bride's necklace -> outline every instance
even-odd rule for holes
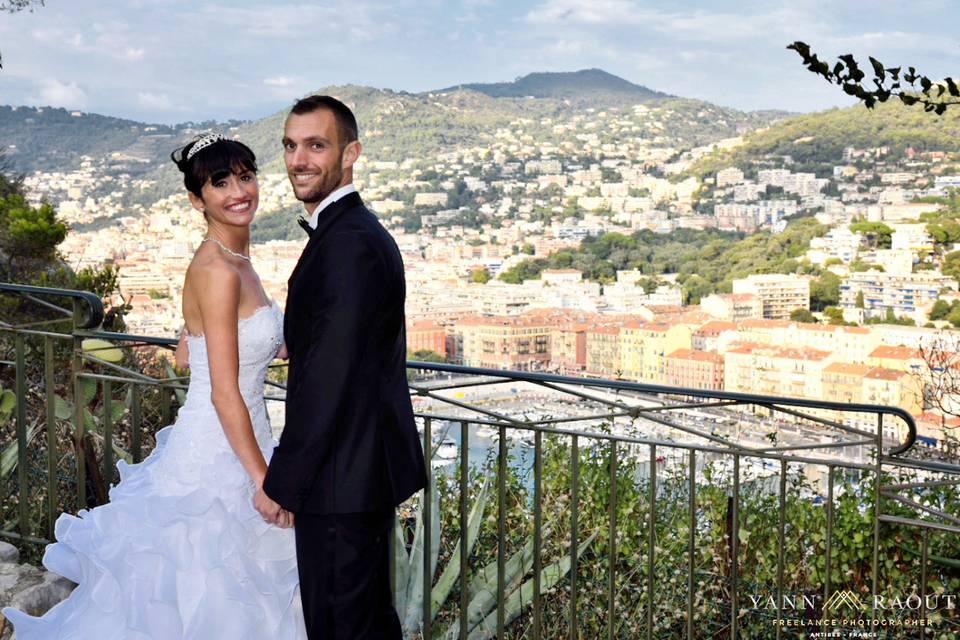
[[[201,241],[201,244],[209,240],[213,242],[219,246],[224,252],[241,259],[251,262],[251,257],[234,251],[227,247],[214,237],[208,236]]]

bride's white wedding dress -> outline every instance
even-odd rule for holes
[[[300,599],[293,530],[267,525],[252,506],[254,486],[226,440],[210,398],[210,378],[204,337],[188,337],[191,378],[185,402],[175,423],[157,433],[157,448],[139,465],[118,464],[121,480],[110,492],[110,503],[76,515],[62,514],[55,526],[56,542],[47,547],[43,562],[48,569],[79,584],[71,595],[39,619],[8,608],[2,613],[14,624],[18,640],[57,640],[288,639],[306,638]],[[239,323],[240,389],[249,411],[257,441],[267,460],[275,446],[262,397],[266,370],[282,341],[282,314],[276,305],[262,307]]]

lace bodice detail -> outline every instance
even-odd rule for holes
[[[282,314],[277,303],[260,307],[249,316],[238,320],[239,375],[239,387],[248,407],[262,400],[263,386],[267,368],[274,358],[283,340],[282,333]],[[209,394],[211,387],[210,373],[205,336],[188,335],[189,361],[191,376],[187,402],[196,401],[209,402]]]
[[[169,468],[177,467],[177,473],[187,477],[194,475],[196,470],[207,465],[220,454],[227,454],[225,460],[236,460],[211,400],[211,381],[205,336],[188,335],[190,381],[184,404],[179,411],[177,420],[171,431],[167,455],[179,457]],[[265,456],[271,452],[275,443],[264,403],[264,382],[268,368],[283,341],[283,316],[278,304],[260,306],[251,316],[238,320],[239,376],[239,389],[249,412],[255,437]]]

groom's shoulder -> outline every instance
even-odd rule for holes
[[[362,202],[360,202],[345,216],[343,221],[345,224],[340,228],[344,231],[351,229],[358,232],[364,232],[368,234],[373,238],[391,245],[396,245],[393,238],[380,221],[379,217]]]

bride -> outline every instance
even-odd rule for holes
[[[306,638],[299,591],[292,515],[273,503],[260,489],[274,444],[263,398],[263,384],[268,365],[277,356],[284,357],[280,308],[269,300],[249,259],[249,229],[259,202],[255,154],[245,145],[212,133],[196,139],[171,156],[182,173],[190,201],[207,219],[207,234],[187,270],[183,291],[183,311],[191,378],[185,402],[174,425],[157,432],[155,451],[139,465],[118,464],[121,480],[110,492],[110,503],[59,518],[55,526],[56,542],[47,547],[42,563],[49,569],[79,584],[71,595],[38,619],[11,608],[2,611],[15,627],[18,640],[51,639],[129,640]]]

